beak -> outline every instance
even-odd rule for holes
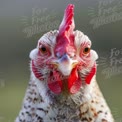
[[[76,60],[71,59],[67,54],[64,54],[64,55],[53,63],[55,66],[56,64],[56,66],[61,73],[65,76],[69,76],[70,75],[73,68],[75,68],[78,63],[78,61]]]

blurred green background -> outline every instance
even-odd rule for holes
[[[87,35],[88,35],[92,42],[92,48],[97,51],[99,57],[98,64],[97,80],[104,95],[108,103],[117,122],[122,122],[122,13],[121,0],[65,0],[28,0],[1,0],[0,3],[0,122],[13,122],[19,112],[25,92],[29,79],[30,75],[29,66],[29,54],[32,49],[36,47],[38,39],[46,32],[51,30],[58,29],[58,26],[62,19],[63,14],[64,10],[68,3],[72,3],[75,4],[75,19],[76,29],[83,31]]]

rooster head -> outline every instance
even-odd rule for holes
[[[89,38],[81,32],[79,31],[74,31],[75,26],[74,19],[74,5],[70,4],[69,4],[65,10],[63,19],[60,25],[58,30],[51,31],[43,35],[39,40],[37,46],[34,50],[32,50],[30,54],[31,62],[31,69],[35,76],[37,78],[42,82],[46,83],[48,89],[52,91],[53,93],[58,94],[65,92],[72,94],[74,94],[78,92],[82,86],[83,83],[89,86],[92,79],[96,72],[96,60],[98,57],[97,53],[91,49],[91,42]]]

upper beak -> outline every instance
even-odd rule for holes
[[[78,65],[78,61],[76,60],[71,59],[67,54],[64,54],[63,56],[54,62],[54,66],[55,64],[56,66],[61,73],[65,76],[69,76],[70,75],[73,68],[76,67],[77,63]]]

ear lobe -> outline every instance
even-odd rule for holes
[[[95,61],[99,58],[98,54],[95,52],[97,51],[91,50],[92,55],[92,59]]]
[[[36,58],[38,51],[38,49],[33,49],[30,53],[29,55],[30,59],[34,60]]]

